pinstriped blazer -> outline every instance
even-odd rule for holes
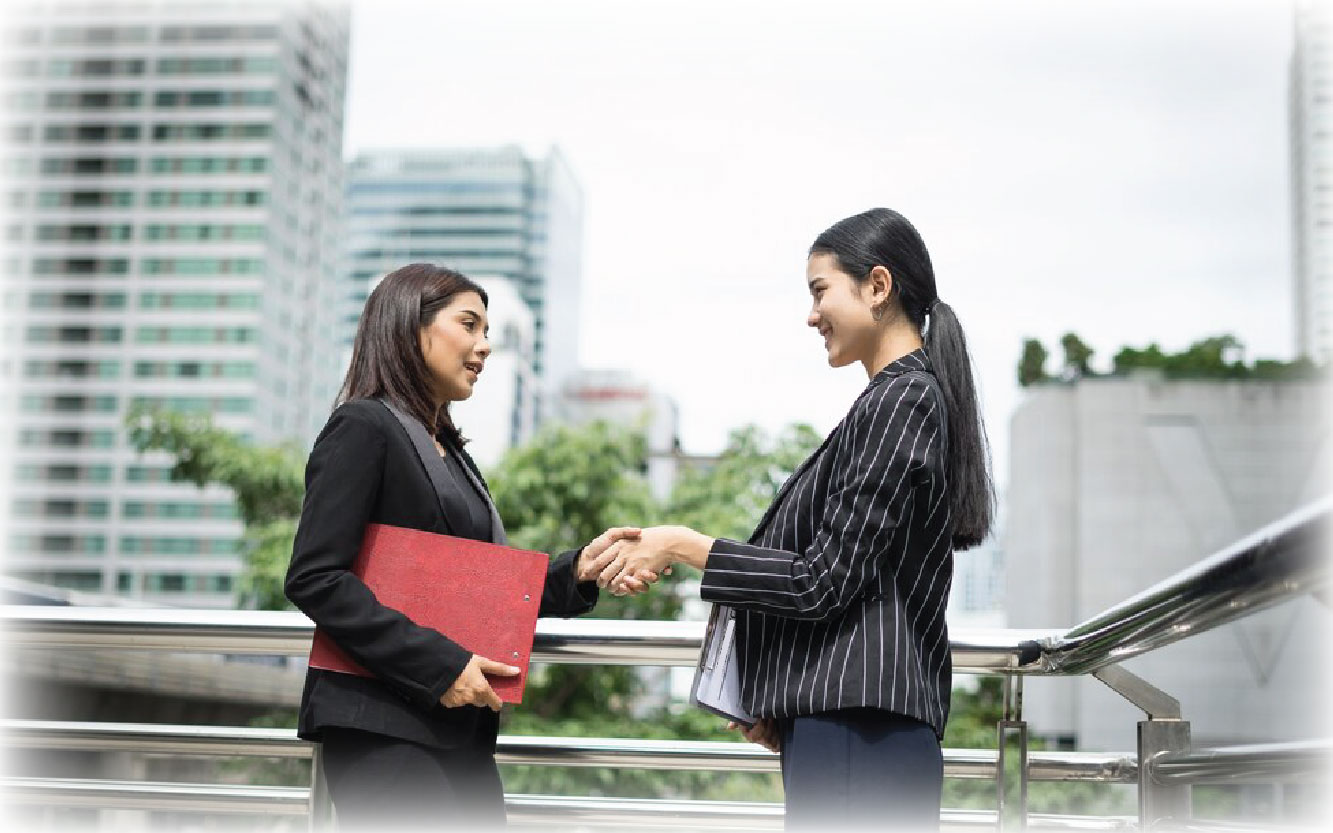
[[[789,717],[851,707],[877,707],[919,719],[942,736],[949,709],[951,659],[944,613],[953,573],[952,529],[945,472],[946,424],[942,397],[925,351],[919,349],[891,363],[872,379],[838,426],[786,482],[747,543],[718,539],[709,554],[700,592],[705,600],[737,608],[737,650],[745,709],[758,717]]]

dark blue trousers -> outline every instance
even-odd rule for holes
[[[879,709],[863,708],[832,711],[777,721],[782,741],[781,760],[788,831],[843,830],[855,833],[865,830],[938,831],[943,777],[943,755],[933,728],[915,719]]]

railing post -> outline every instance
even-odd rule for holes
[[[1139,789],[1139,811],[1141,830],[1170,829],[1174,823],[1187,821],[1191,816],[1191,787],[1187,784],[1162,784],[1153,777],[1152,760],[1162,753],[1188,751],[1191,744],[1191,727],[1188,721],[1177,719],[1150,719],[1138,723]]]
[[[309,833],[330,833],[334,830],[332,801],[329,793],[322,760],[322,744],[317,743],[313,745],[311,764],[311,781],[309,799]]]
[[[1022,691],[1023,681],[1021,675],[1006,674],[1003,679],[1003,717],[997,724],[997,817],[999,830],[1025,830],[1027,825],[1028,799],[1028,743],[1027,724],[1022,718]],[[1009,786],[1007,772],[1008,750],[1011,737],[1016,738],[1018,743],[1018,781],[1019,799],[1014,813],[1008,813],[1007,795]]]
[[[1164,753],[1189,751],[1191,743],[1189,722],[1182,719],[1179,701],[1119,665],[1111,665],[1098,670],[1093,675],[1147,714],[1149,720],[1138,722],[1139,800],[1140,826],[1142,830],[1169,829],[1176,823],[1188,821],[1192,813],[1190,788],[1188,784],[1164,784],[1153,778],[1153,762],[1155,757]]]

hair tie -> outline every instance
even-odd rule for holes
[[[926,305],[923,314],[922,337],[925,338],[929,333],[932,323],[931,319],[938,301],[938,297]]]

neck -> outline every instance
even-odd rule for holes
[[[899,326],[888,329],[879,342],[874,354],[862,360],[868,376],[872,378],[887,366],[905,355],[921,348],[923,344],[920,334],[911,326],[904,327]]]

